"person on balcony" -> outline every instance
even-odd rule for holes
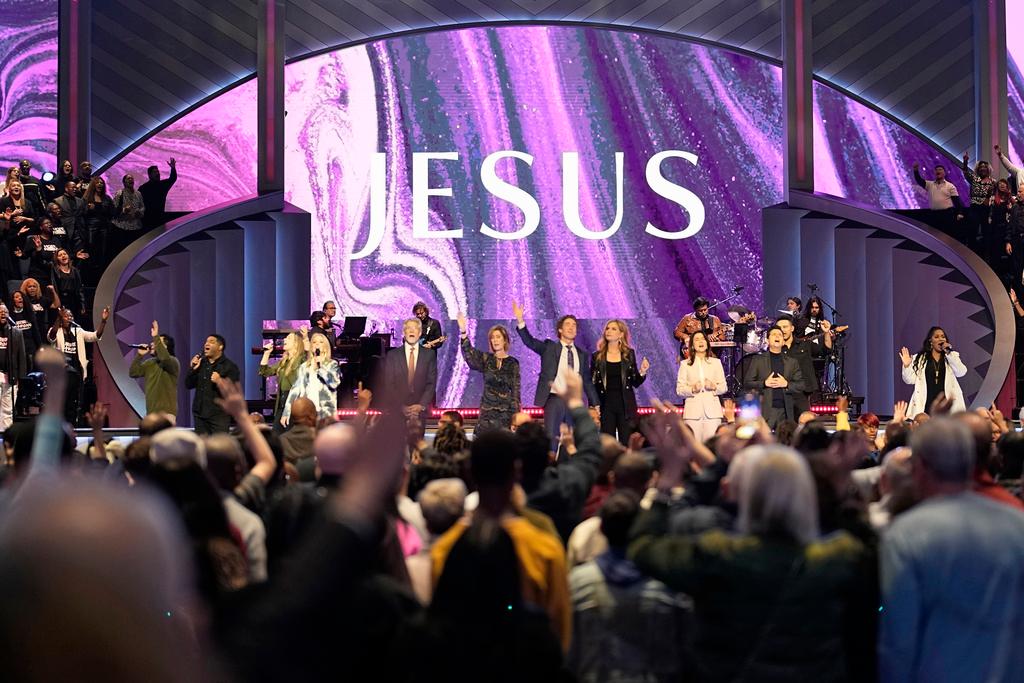
[[[959,212],[963,207],[957,188],[946,179],[946,170],[944,166],[939,164],[934,167],[934,180],[926,180],[921,176],[919,164],[913,163],[914,180],[927,193],[929,200],[929,208],[932,212],[932,225],[966,244],[966,237],[962,230],[957,229],[958,221],[962,220]]]

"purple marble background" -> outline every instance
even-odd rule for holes
[[[55,165],[57,130],[57,0],[26,0],[15,2],[6,0],[0,4],[0,166],[3,172],[23,159],[31,160],[37,178],[41,169],[53,169]]]
[[[759,207],[781,201],[781,70],[752,58],[654,35],[569,27],[506,27],[453,30],[385,40],[300,61],[287,67],[287,199],[313,214],[312,307],[334,298],[342,314],[367,315],[385,329],[397,327],[416,300],[424,299],[454,337],[456,312],[466,311],[479,346],[490,323],[509,322],[513,297],[523,303],[536,335],[552,336],[554,317],[569,310],[582,318],[580,345],[590,350],[610,316],[629,320],[637,349],[652,360],[651,380],[639,391],[641,401],[674,394],[676,349],[670,330],[696,294],[721,298],[734,284],[746,287],[740,302],[755,306],[761,299]],[[816,183],[821,191],[894,208],[925,206],[909,175],[914,160],[927,169],[944,158],[933,147],[898,125],[828,87],[816,83]],[[170,210],[197,209],[255,189],[255,92],[250,82],[201,107],[146,143],[112,171],[118,175],[176,155],[181,179],[169,198]],[[671,243],[643,233],[646,220],[670,228],[686,225],[680,208],[648,191],[642,174],[647,157],[666,148],[697,153],[699,166],[666,167],[669,177],[697,193],[708,211],[704,229],[692,238]],[[481,221],[508,232],[522,224],[520,211],[481,190],[479,164],[488,153],[511,148],[533,154],[534,166],[499,166],[499,174],[530,192],[541,204],[541,227],[527,239],[501,243],[478,233]],[[578,239],[565,228],[561,214],[561,152],[579,151],[582,163],[581,215],[593,227],[608,225],[615,211],[613,152],[625,152],[624,220],[616,236],[598,242]],[[453,186],[454,198],[431,199],[430,230],[463,227],[463,239],[415,240],[411,234],[411,152],[458,150],[460,161],[433,165],[431,186]],[[388,153],[385,240],[375,254],[354,262],[349,257],[364,244],[369,223],[370,157],[377,151]],[[441,349],[440,405],[475,405],[481,389],[451,342]],[[512,351],[524,362],[523,397],[532,397],[537,358],[517,344]]]

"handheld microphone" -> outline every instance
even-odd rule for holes
[[[950,353],[952,350],[952,348],[950,344],[946,343],[943,347],[943,353],[946,354]]]
[[[129,348],[131,348],[138,349],[149,348],[150,344],[128,344]]]

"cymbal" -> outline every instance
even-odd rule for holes
[[[777,309],[777,312],[781,314],[788,315],[795,315],[795,314],[787,309]]]
[[[734,305],[727,308],[728,317],[734,322],[739,322],[742,317],[751,313],[750,309],[741,305]]]
[[[758,325],[769,326],[773,325],[776,321],[772,318],[768,317],[762,317],[756,321]]]

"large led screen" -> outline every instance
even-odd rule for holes
[[[535,334],[552,336],[554,318],[569,311],[584,319],[580,342],[592,350],[605,320],[619,316],[629,321],[637,350],[652,361],[650,380],[640,389],[640,400],[673,396],[677,348],[670,331],[697,294],[724,299],[736,286],[744,288],[736,302],[756,307],[761,299],[760,208],[781,201],[781,69],[754,58],[659,35],[576,27],[515,27],[452,30],[391,38],[298,61],[286,66],[286,199],[313,215],[312,309],[333,298],[343,314],[368,316],[376,327],[395,330],[417,300],[424,300],[454,339],[456,312],[468,314],[478,344],[493,322],[510,323],[512,299],[523,303]],[[821,83],[815,86],[815,182],[824,191],[885,207],[923,206],[909,173],[914,160],[926,168],[947,158],[905,129]],[[159,133],[110,171],[117,175],[177,156],[181,180],[167,200],[170,210],[197,210],[253,190],[255,183],[255,92],[251,82],[226,92]],[[442,347],[439,405],[474,405],[480,394],[480,380],[460,360],[453,340]],[[512,350],[524,363],[523,398],[532,399],[538,359],[517,342]]]
[[[744,287],[739,301],[751,305],[761,300],[760,209],[781,199],[779,71],[757,60],[665,38],[612,31],[559,27],[513,27],[463,30],[399,37],[306,60],[289,68],[287,92],[287,197],[313,214],[313,297],[338,301],[340,311],[393,322],[409,315],[414,302],[424,300],[455,337],[454,317],[460,310],[476,321],[475,336],[482,339],[489,324],[510,320],[513,300],[521,302],[535,334],[551,336],[555,317],[570,312],[583,319],[581,346],[593,350],[600,327],[610,318],[627,319],[638,351],[653,363],[643,398],[674,395],[677,351],[671,329],[696,295],[722,299],[736,287]],[[472,405],[480,389],[449,342],[442,348],[440,404]],[[516,343],[512,352],[524,362],[523,397],[532,399],[538,364],[535,354]]]

